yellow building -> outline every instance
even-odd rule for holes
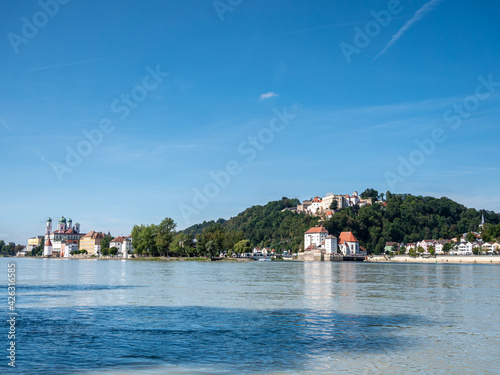
[[[27,250],[29,252],[30,252],[36,247],[40,246],[42,243],[44,239],[44,236],[38,236],[28,239]]]
[[[104,236],[102,233],[92,231],[80,238],[79,243],[79,250],[86,250],[89,255],[96,255],[100,254],[101,246],[101,242]]]

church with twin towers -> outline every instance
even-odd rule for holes
[[[55,253],[61,254],[62,256],[69,257],[73,250],[78,250],[78,241],[84,235],[80,233],[80,224],[78,223],[73,224],[72,219],[66,220],[63,215],[59,220],[56,231],[52,231],[52,219],[48,218],[46,225],[45,239],[44,256],[51,256]]]

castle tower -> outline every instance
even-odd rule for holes
[[[80,223],[75,223],[74,228],[75,232],[79,234],[80,232]]]
[[[71,229],[72,227],[72,220],[73,219],[69,218],[67,224],[68,222],[67,229]]]
[[[44,246],[44,256],[52,256],[52,244],[49,237],[47,239]]]

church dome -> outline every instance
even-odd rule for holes
[[[59,223],[66,223],[66,220],[63,215],[59,221]]]
[[[49,217],[47,221],[48,222],[52,222],[52,219]]]

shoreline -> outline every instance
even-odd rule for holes
[[[437,255],[436,257],[424,258],[418,257],[414,258],[406,255],[400,255],[390,258],[380,255],[367,258],[366,262],[371,263],[423,263],[430,264],[428,263],[437,264],[491,264],[500,265],[500,255],[472,255],[468,256],[460,255]]]
[[[500,265],[500,255],[473,255],[469,256],[451,255],[438,255],[435,257],[426,258],[416,257],[411,257],[407,255],[399,255],[390,258],[382,255],[367,256],[369,257],[362,263],[383,263],[416,264],[477,264]],[[61,258],[57,257],[53,258],[35,257],[19,257],[13,256],[8,258],[23,259],[21,258],[32,259],[74,260],[107,260],[120,261],[124,260],[129,261],[184,262],[231,262],[235,263],[244,262],[251,262],[256,260],[250,258],[227,258],[215,259],[195,257],[191,258],[183,257],[143,257],[129,258],[97,257],[81,257]],[[285,260],[277,260],[277,262],[282,262]],[[297,260],[292,261],[297,263]]]
[[[124,260],[129,261],[157,261],[172,262],[176,261],[183,262],[195,261],[200,262],[239,262],[256,261],[251,258],[213,258],[215,259],[208,258],[194,257],[190,258],[186,257],[164,257],[160,256],[144,257],[127,258],[104,256],[98,257],[86,256],[60,257],[45,257],[23,256],[8,256],[3,258],[26,259],[39,259],[62,260],[107,260],[120,261]]]

